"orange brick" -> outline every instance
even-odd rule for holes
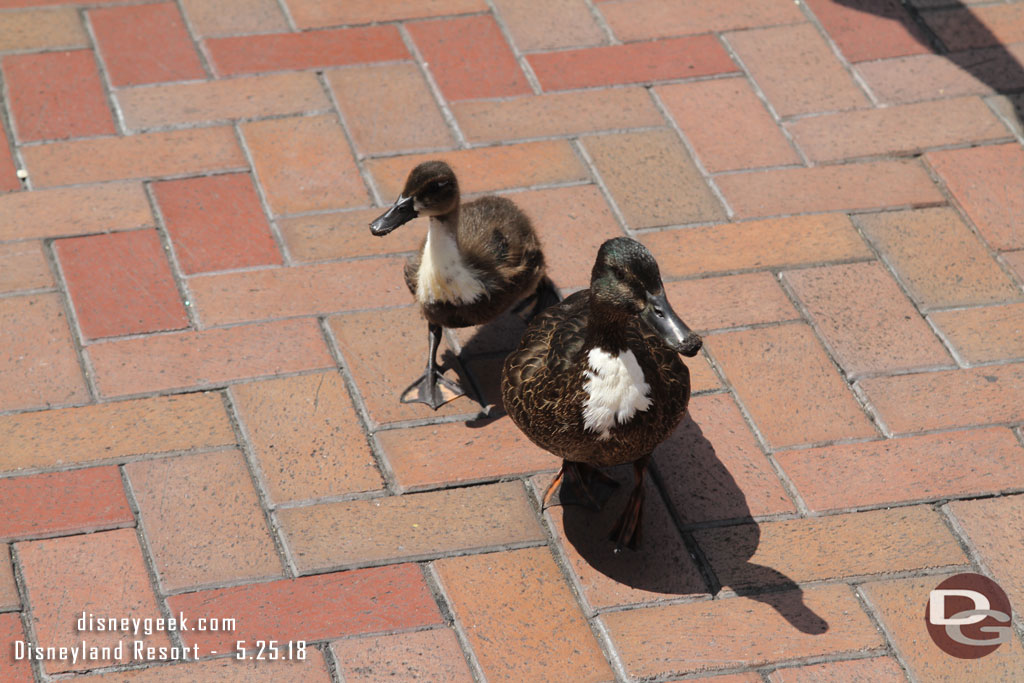
[[[103,396],[114,396],[172,389],[221,385],[234,380],[330,367],[334,365],[316,322],[311,320],[289,320],[221,329],[153,336],[91,345],[87,352],[92,362],[99,391]]]
[[[87,14],[112,85],[119,86],[201,78],[206,75],[178,7],[172,2],[156,4],[92,9]]]
[[[293,114],[328,109],[330,104],[314,73],[303,73],[270,74],[210,81],[160,85],[118,90],[115,95],[127,128],[135,131],[182,124],[212,122]]]
[[[329,683],[331,679],[322,656],[316,648],[310,646],[306,651],[306,659],[280,659],[276,661],[249,659],[239,660],[234,657],[171,664],[104,674],[92,674],[91,678],[98,683],[177,683],[185,679],[196,683]],[[298,652],[293,648],[293,657]],[[265,655],[271,652],[267,649]]]
[[[378,207],[350,211],[326,213],[290,218],[284,218],[277,221],[278,228],[293,260],[297,262],[306,262],[415,251],[419,249],[425,239],[427,218],[415,220],[402,229],[389,234],[385,240],[373,235],[367,226],[385,210]]]
[[[943,574],[919,578],[896,579],[863,584],[860,589],[865,596],[870,607],[875,611],[895,650],[900,653],[902,661],[912,680],[985,681],[1012,680],[1024,667],[1024,652],[1019,639],[1011,637],[1010,642],[1002,645],[993,653],[977,659],[963,659],[952,657],[940,650],[928,636],[922,617],[926,609],[929,592],[946,578]]]
[[[876,208],[936,204],[945,200],[918,161],[885,160],[863,163],[763,171],[715,177],[716,182],[738,217],[749,217],[837,210],[852,211]]]
[[[88,47],[89,41],[76,9],[72,7],[32,9],[4,12],[0,17],[0,52],[31,51],[58,48],[66,48]]]
[[[942,207],[912,211],[892,212],[861,216],[857,219],[865,234],[877,247],[885,259],[899,275],[911,296],[923,308],[999,302],[1019,297],[1019,291],[953,209]],[[944,245],[943,249],[935,249],[936,244]]]
[[[54,283],[42,242],[37,241],[0,244],[0,289],[3,293],[52,287]]]
[[[1010,132],[979,98],[973,97],[903,105],[863,111],[845,112],[800,119],[786,125],[796,143],[812,161],[834,161],[844,159],[889,154],[916,154],[928,148],[1006,138]],[[922,120],[930,121],[928,126],[919,125]]]
[[[89,395],[73,342],[59,293],[45,293],[4,298],[0,298],[0,348],[5,349],[0,359],[0,410],[40,408],[88,400]]]
[[[382,489],[383,483],[364,433],[341,376],[336,372],[324,373],[235,385],[231,390],[238,413],[265,479],[270,500],[275,503]]]
[[[145,227],[153,224],[152,211],[141,183],[112,183],[94,186],[14,193],[0,196],[0,240],[27,239],[64,236]]]
[[[1019,612],[1024,604],[1024,571],[1018,559],[1021,555],[1024,536],[1024,495],[1011,496],[969,501],[954,501],[947,506],[966,533],[969,542],[981,557],[984,566],[1007,593],[1015,609]]]
[[[655,90],[694,148],[706,168],[710,172],[801,163],[800,159],[745,78],[727,78],[660,86]]]
[[[608,613],[602,616],[629,674],[636,677],[678,675],[745,666],[756,666],[798,658],[864,650],[882,646],[883,639],[861,608],[851,588],[844,585],[831,585],[764,595],[757,601],[742,597]]]
[[[198,315],[205,327],[252,320],[318,314],[347,310],[403,305],[409,301],[410,295],[403,280],[392,276],[405,265],[399,258],[389,258],[266,269],[191,277],[189,283]]]
[[[6,131],[0,126],[0,193],[14,192],[18,190],[22,189],[22,183],[16,174],[15,163],[11,153],[11,149]]]
[[[668,230],[643,234],[641,238],[657,258],[663,278],[677,277],[734,270],[775,268],[805,264],[872,258],[873,254],[857,233],[847,216],[842,214],[823,214],[687,228],[683,230]]]
[[[672,224],[711,221],[725,218],[725,212],[696,167],[682,143],[673,131],[666,130],[589,137],[585,139],[585,145],[610,192],[618,204],[629,227],[634,229]]]
[[[849,683],[902,683],[906,677],[899,663],[893,657],[875,657],[871,658],[828,662],[820,664],[780,669],[771,673],[768,679],[770,683],[828,683],[832,681],[845,681]]]
[[[368,27],[256,35],[247,35],[210,39],[205,42],[211,63],[218,76],[226,76],[269,71],[315,69],[366,62],[406,59],[409,55],[395,26],[369,26]]]
[[[119,471],[116,467],[100,467],[68,472],[59,472],[22,477],[0,479],[0,495],[5,501],[5,518],[0,524],[0,540],[37,538],[75,533],[87,533],[102,529],[134,525],[134,518],[126,499]]]
[[[1019,144],[1014,144],[944,151],[931,153],[926,157],[929,163],[943,179],[950,191],[990,245],[996,249],[1024,249],[1024,231],[1021,227],[1020,217],[1024,212],[1024,196],[1017,190],[1024,185],[1024,151]]]
[[[660,0],[631,0],[627,1],[600,2],[599,9],[617,37],[623,41],[632,41],[683,35],[751,28],[776,24],[797,23],[805,20],[799,9],[786,0],[766,0],[756,3],[751,3],[740,0],[718,0],[712,4],[699,0],[678,0],[674,2],[664,2]]]
[[[727,39],[776,112],[783,117],[806,113],[855,109],[869,106],[869,102],[812,25],[805,23],[792,26],[760,29],[729,34]]]
[[[848,61],[856,62],[929,52],[928,37],[898,0],[870,0],[866,3],[852,4],[833,3],[826,0],[807,0],[808,5]]]
[[[456,553],[479,552],[507,544],[544,541],[545,537],[520,482],[506,482],[492,485],[471,487],[277,510],[277,514],[299,571],[305,573],[366,564],[391,564],[404,560],[419,560]],[[339,538],[337,529],[361,529],[360,533]]]
[[[387,153],[421,149],[453,147],[454,139],[419,68],[414,63],[404,63],[358,66],[328,71],[327,79],[346,121],[356,149],[363,154]]]
[[[277,577],[283,573],[243,456],[239,451],[232,451],[166,458],[130,463],[124,467],[138,502],[141,523],[163,591],[172,591],[231,581]]]
[[[643,88],[619,88],[536,95],[529,95],[503,100],[475,100],[453,103],[452,109],[467,140],[472,142],[509,140],[638,127],[663,125],[664,120],[647,93]]]
[[[694,536],[721,582],[736,590],[788,583],[787,579],[800,583],[882,573],[928,569],[969,564],[968,559],[938,513],[925,505],[817,518],[747,524],[695,531]],[[752,554],[739,550],[749,548]]]
[[[776,458],[810,509],[818,511],[972,495],[1020,487],[1024,481],[1024,464],[1021,460],[1022,449],[1010,430],[1003,428],[987,428],[793,451],[777,452]],[[877,472],[890,473],[883,480]],[[963,463],[968,461],[971,467],[965,468]]]
[[[1022,53],[1021,49],[1010,51],[1003,48],[989,48],[959,54],[954,62],[945,55],[927,54],[861,63],[855,66],[854,70],[883,104],[897,104],[971,95],[984,95],[994,92],[993,87],[1003,90],[1013,90],[1024,84],[1020,75],[1015,76],[1014,53]],[[959,66],[956,62],[964,62],[964,67]]]
[[[205,37],[217,35],[263,33],[278,31],[287,31],[289,27],[282,11],[282,6],[272,0],[182,0],[182,6],[195,35]]]
[[[14,659],[13,645],[0,649],[0,666],[12,683],[31,682],[35,680],[32,670],[30,661],[26,658],[19,660]],[[0,641],[13,644],[17,640],[25,641],[27,637],[23,629],[20,614],[16,613],[0,614]]]
[[[522,51],[530,51],[596,45],[606,42],[605,34],[597,23],[585,0],[496,0],[495,5],[516,46]]]
[[[413,563],[383,567],[328,574],[181,594],[169,597],[167,601],[172,614],[181,611],[193,624],[200,618],[232,616],[236,621],[235,631],[191,631],[181,634],[187,645],[197,645],[202,656],[211,650],[232,651],[239,639],[254,649],[256,641],[318,640],[385,631],[418,629],[443,622],[419,567]]]
[[[143,641],[143,647],[171,647],[167,632],[156,630],[150,635],[88,629],[87,637],[76,629],[77,620],[84,613],[102,617],[157,619],[161,614],[153,594],[135,529],[122,529],[114,531],[15,544],[32,610],[32,621],[38,645],[44,647],[79,646],[85,636],[90,646],[110,648],[124,642],[122,658],[93,661],[50,660],[42,664],[47,673],[82,670],[131,661],[133,657],[132,640]]]
[[[961,358],[970,363],[979,363],[1005,359],[1024,358],[1024,303],[1011,304],[931,313],[930,318],[952,344]]]
[[[214,393],[197,393],[20,414],[0,417],[0,439],[5,445],[4,471],[35,469],[61,465],[85,464],[148,454],[235,444],[235,436],[219,395]]]
[[[945,11],[925,12],[922,16],[931,29],[936,33],[948,50],[956,51],[993,45],[1006,45],[1024,42],[1024,9],[1014,4],[967,9],[963,8],[952,8]]]
[[[798,319],[800,316],[773,276],[768,273],[750,273],[730,276],[671,282],[664,285],[669,301],[674,303],[676,311],[691,329],[707,330]]]
[[[509,419],[503,419],[492,423],[483,428],[475,428],[463,422],[456,422],[380,431],[375,436],[400,485],[407,490],[414,490],[446,484],[464,484],[558,468],[561,464],[556,458],[529,442]]]
[[[776,448],[788,445],[806,444],[835,439],[875,436],[875,430],[845,383],[837,373],[809,327],[801,324],[786,325],[715,335],[704,341],[735,388],[742,402],[770,446]]]
[[[439,560],[435,566],[452,605],[455,617],[462,626],[487,679],[544,680],[570,679],[580,683],[611,680],[613,675],[585,619],[546,547]]]
[[[696,394],[702,392],[712,391],[721,388],[721,384],[706,355],[706,352],[702,351],[697,357],[687,362],[687,366],[690,373],[691,383],[691,393]]]
[[[144,178],[202,173],[207,171],[238,169],[248,164],[230,127],[214,127],[117,137],[53,143],[23,148],[21,152],[36,187],[45,187],[132,178]]]
[[[498,146],[448,152],[414,155],[370,160],[365,163],[374,177],[385,201],[391,201],[400,194],[408,174],[417,164],[430,159],[440,159],[450,164],[459,176],[460,190],[465,194],[495,190],[589,179],[589,174],[567,141],[558,140]]]
[[[468,13],[485,12],[489,9],[484,0],[433,0],[427,3],[420,0],[390,0],[386,3],[381,3],[376,0],[348,0],[343,3],[324,3],[317,0],[289,0],[288,5],[291,14],[299,28],[315,28],[329,26],[370,23]]]
[[[10,547],[8,544],[0,544],[0,610],[18,609],[20,606],[20,598],[14,576]]]
[[[241,128],[252,155],[254,169],[272,212],[277,215],[317,210],[365,205],[369,203],[367,192],[337,119],[330,114],[311,117],[287,118],[243,124]]]
[[[924,373],[861,380],[861,385],[869,400],[893,434],[929,429],[1020,421],[1024,418],[1024,362],[1007,365]],[[956,401],[950,401],[949,396],[957,396]]]
[[[626,83],[642,83],[700,77],[737,71],[736,66],[715,36],[706,35],[572,50],[532,54],[527,59],[543,89],[547,91],[571,89]]]
[[[334,642],[331,647],[340,664],[340,672],[348,683],[386,683],[390,681],[406,679],[445,681],[453,683],[470,683],[473,679],[454,632],[447,627],[417,632],[347,639]]]

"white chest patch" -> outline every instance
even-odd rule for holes
[[[484,287],[474,271],[465,265],[458,250],[458,246],[454,238],[436,218],[432,217],[417,276],[417,298],[420,303],[446,302],[456,304],[470,303],[484,295]]]
[[[616,423],[623,424],[629,421],[637,411],[645,411],[653,404],[648,395],[650,389],[632,351],[627,350],[615,356],[602,349],[594,347],[588,354],[589,369],[584,371],[585,381],[584,388],[588,395],[583,408],[584,428],[590,431],[597,432],[601,440],[610,438],[610,430]]]

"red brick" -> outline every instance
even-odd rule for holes
[[[1019,144],[1013,144],[934,152],[926,157],[929,163],[943,179],[950,191],[991,246],[996,249],[1024,249],[1024,231],[1021,227],[1020,217],[1024,212],[1024,193],[1019,191],[1024,184],[1024,151]]]
[[[10,55],[3,58],[3,68],[18,139],[22,141],[84,137],[94,135],[114,134],[116,130],[104,92],[97,66],[91,49],[19,55]]]
[[[281,256],[272,235],[251,178],[248,174],[227,174],[223,175],[158,182],[152,186],[179,263],[184,273],[188,274],[260,265],[281,264]]]
[[[656,451],[657,472],[664,484],[667,498],[681,520],[687,524],[718,520],[747,518],[795,512],[793,504],[783,488],[768,459],[761,450],[732,397],[726,393],[691,398],[687,416],[680,426]]]
[[[706,168],[710,172],[801,163],[800,159],[745,78],[726,78],[656,87],[656,92],[680,127]]]
[[[936,204],[945,200],[918,161],[885,160],[865,163],[760,171],[715,177],[715,181],[738,217],[766,216],[821,211],[854,211],[876,208]]]
[[[356,149],[363,154],[397,152],[421,149],[452,147],[454,143],[453,137],[419,68],[414,63],[402,63],[360,66],[329,71],[326,77],[345,119]]]
[[[676,311],[691,328],[697,330],[708,330],[798,319],[800,316],[773,276],[768,273],[750,273],[730,276],[670,282],[665,285],[666,292]]]
[[[862,111],[846,112],[801,119],[786,125],[794,140],[812,161],[834,161],[851,158],[891,154],[916,154],[928,148],[1006,138],[1010,132],[980,98],[972,97],[919,103]],[[927,127],[920,124],[925,120],[930,122]]]
[[[1024,303],[937,312],[930,315],[930,319],[950,342],[961,358],[970,363],[981,363],[1005,359],[1024,358]]]
[[[928,38],[911,16],[898,0],[871,0],[852,5],[845,5],[825,0],[807,0],[808,5],[848,61],[856,62],[923,53],[929,52]]]
[[[390,202],[400,194],[409,171],[423,161],[440,158],[450,164],[459,176],[460,190],[465,194],[511,188],[558,183],[590,179],[589,173],[579,159],[569,142],[562,140],[555,140],[478,148],[474,149],[367,160],[366,166],[373,175],[384,199]]]
[[[79,646],[85,637],[89,646],[112,647],[124,642],[122,659],[78,661],[74,663],[69,659],[43,662],[42,667],[48,673],[82,670],[132,661],[134,640],[143,641],[143,647],[171,647],[171,642],[166,631],[155,630],[151,635],[87,629],[88,633],[80,633],[75,626],[83,612],[100,617],[151,619],[155,622],[161,615],[151,585],[135,529],[122,529],[114,531],[15,544],[30,604],[36,644],[43,647]]]
[[[101,8],[90,10],[87,15],[112,85],[121,86],[202,78],[207,76],[176,4],[168,2],[159,4]]]
[[[954,52],[971,48],[1010,44],[1024,42],[1024,7],[1013,4],[971,8],[959,8],[921,13],[928,26],[938,35],[947,49]]]
[[[0,439],[5,445],[4,471],[13,471],[108,461],[146,454],[230,445],[235,443],[235,436],[219,395],[199,393],[19,414],[0,417]]]
[[[901,683],[907,679],[899,663],[893,657],[875,657],[871,658],[828,662],[812,665],[780,669],[771,673],[768,679],[770,683],[829,683],[833,681],[844,681],[848,683]]]
[[[868,100],[855,84],[819,33],[810,23],[791,26],[761,29],[730,34],[726,37],[752,77],[775,110],[782,117],[814,112],[854,109],[869,106]]]
[[[368,194],[344,136],[344,132],[333,115],[279,119],[243,124],[241,129],[252,155],[253,166],[271,211],[277,215],[327,209],[369,205]]]
[[[720,0],[710,3],[699,0],[677,0],[671,3],[660,0],[630,0],[626,1],[604,2],[599,3],[600,11],[618,38],[623,41],[630,41],[751,28],[770,25],[802,22],[806,19],[795,5],[787,0],[764,0],[755,4],[741,0]]]
[[[15,609],[20,608],[20,598],[16,584],[10,551],[10,546],[6,544],[0,544],[0,611]]]
[[[278,219],[277,225],[293,262],[307,262],[417,251],[425,240],[427,218],[415,220],[402,229],[391,233],[385,240],[371,234],[368,224],[385,210],[378,207],[348,211],[314,214],[306,216]]]
[[[331,647],[340,664],[340,672],[348,683],[388,683],[392,681],[407,679],[445,681],[453,683],[470,683],[473,678],[460,648],[457,638],[451,629],[440,628],[430,630],[407,633],[347,639],[334,642]]]
[[[293,18],[299,28],[314,28],[339,25],[359,24],[480,12],[486,12],[489,8],[484,0],[433,0],[427,3],[420,0],[390,0],[386,3],[381,3],[376,0],[347,0],[343,3],[325,3],[318,0],[288,0],[288,7]]]
[[[54,283],[42,242],[35,241],[0,244],[0,289],[3,293],[52,287]]]
[[[380,431],[375,435],[384,456],[391,467],[400,486],[406,490],[415,490],[447,484],[460,485],[559,468],[560,461],[528,441],[510,419],[501,419],[482,428],[475,428],[463,422],[456,422]]]
[[[170,597],[166,600],[172,613],[180,611],[193,622],[202,617],[232,617],[238,621],[233,632],[189,631],[182,634],[186,645],[197,644],[201,655],[214,649],[220,652],[233,650],[236,641],[243,640],[253,649],[256,641],[318,640],[392,630],[415,629],[442,623],[442,618],[418,566],[413,563],[388,566],[182,594]]]
[[[698,77],[737,71],[737,67],[715,37],[707,36],[674,38],[642,43],[618,45],[530,55],[527,58],[544,90],[559,90],[627,83],[640,83]]]
[[[861,651],[882,646],[883,640],[859,604],[851,588],[844,585],[830,585],[764,595],[757,601],[742,597],[608,613],[602,616],[628,673],[635,677],[652,677],[714,671],[718,669],[756,666],[798,658]]]
[[[809,327],[800,323],[715,335],[706,339],[705,343],[734,387],[741,401],[771,448],[837,439],[875,436],[875,430],[845,383],[838,374]]]
[[[511,49],[506,42],[496,21],[490,16],[474,16],[414,23],[406,25],[444,97],[449,100],[507,96],[531,92],[530,87]]]
[[[89,339],[186,328],[189,324],[165,251],[157,233],[151,229],[72,238],[55,242],[56,251],[83,336]]]
[[[236,450],[127,463],[125,470],[138,503],[141,524],[163,590],[172,591],[231,581],[277,577],[282,574],[281,566],[243,455]]]
[[[314,73],[302,72],[286,72],[218,80],[156,85],[117,90],[116,95],[127,129],[141,130],[184,124],[267,117],[330,109],[330,103]]]
[[[495,5],[516,46],[522,51],[530,51],[594,45],[605,43],[607,38],[584,0],[496,0]]]
[[[280,659],[275,661],[251,659],[238,660],[234,657],[176,663],[102,674],[92,674],[90,683],[174,683],[185,680],[195,683],[330,683],[331,679],[323,657],[315,647],[309,646],[306,651],[306,659]],[[287,656],[287,646],[278,645],[283,656]],[[293,644],[292,656],[297,657],[297,644]],[[270,653],[268,647],[263,653],[267,657]]]
[[[452,605],[455,617],[461,625],[487,679],[528,680],[572,680],[581,683],[612,680],[613,675],[586,621],[547,548],[533,548],[523,550],[438,560],[435,566]]]
[[[859,588],[886,631],[894,649],[899,654],[911,680],[946,681],[988,681],[1011,680],[1024,670],[1024,650],[1019,639],[1011,637],[1010,642],[1002,645],[993,653],[977,659],[963,659],[952,657],[938,648],[927,634],[923,617],[929,598],[929,593],[948,577],[944,574],[917,578],[895,579],[864,584]]]
[[[948,508],[966,533],[969,543],[980,555],[983,565],[1007,593],[1015,610],[1019,613],[1024,605],[1024,571],[1018,558],[1024,550],[1022,543],[1024,536],[1024,495],[1011,496],[969,501],[957,501],[949,504]]]
[[[243,168],[248,165],[231,127],[214,127],[126,136],[61,142],[21,148],[21,152],[35,187],[46,187],[124,179],[184,175]]]
[[[668,230],[643,234],[641,238],[657,258],[663,278],[670,278],[743,269],[764,269],[824,262],[871,258],[873,254],[857,233],[847,216],[842,214],[825,214],[685,228],[681,230]]]
[[[4,12],[0,17],[0,52],[29,51],[62,48],[88,47],[89,40],[75,7],[62,7],[60,8]]]
[[[403,280],[392,275],[403,267],[404,261],[397,258],[306,265],[192,277],[189,281],[197,313],[204,326],[213,326],[253,320],[322,314],[347,310],[394,306],[408,303],[410,296]]]
[[[317,324],[312,320],[290,320],[220,329],[155,336],[90,345],[87,352],[92,362],[99,392],[106,397],[172,389],[221,385],[234,380],[330,367],[334,365]]]
[[[299,573],[307,573],[366,564],[390,564],[404,560],[411,561],[458,553],[479,552],[505,545],[531,542],[540,543],[546,540],[521,483],[515,481],[488,485],[282,509],[276,512]],[[339,538],[337,529],[361,529],[360,533]]]
[[[0,496],[5,502],[4,519],[0,524],[0,540],[37,538],[75,533],[87,533],[106,528],[134,525],[134,518],[126,499],[119,471],[116,467],[101,467],[82,470],[0,479]]]
[[[506,140],[663,125],[664,120],[646,91],[641,88],[618,88],[523,96],[502,100],[475,100],[453,103],[452,109],[467,140],[473,142]]]
[[[236,385],[230,388],[236,408],[266,483],[267,493],[271,502],[277,503],[382,489],[383,482],[342,378],[338,373],[331,372]]]
[[[11,155],[8,138],[4,128],[0,126],[0,193],[11,192],[21,189],[22,185],[16,174],[16,170],[14,161]]]
[[[182,6],[195,36],[230,35],[287,31],[289,27],[281,6],[273,0],[182,0]]]
[[[369,27],[302,32],[215,38],[205,41],[211,62],[218,76],[224,76],[271,71],[315,69],[358,63],[407,59],[409,55],[395,26],[370,26]]]
[[[102,185],[15,193],[0,196],[0,240],[33,239],[129,229],[154,225],[149,202],[141,183],[112,183]]]
[[[876,246],[885,259],[896,272],[912,298],[923,308],[999,302],[1019,297],[1019,291],[977,238],[953,209],[941,207],[914,211],[890,212],[857,217],[864,233]],[[936,244],[945,245],[942,249],[935,249]]]
[[[866,379],[860,383],[870,403],[880,415],[882,420],[893,433],[901,433],[940,428],[1024,421],[1024,363]]]
[[[0,349],[5,350],[0,357],[0,411],[19,409],[40,408],[88,400],[90,396],[82,373],[59,294],[49,293],[0,298]]]
[[[0,614],[0,639],[5,645],[0,651],[0,670],[5,671],[5,677],[12,683],[30,683],[35,681],[30,662],[26,657],[20,660],[14,660],[13,642],[18,641],[25,641],[27,637],[23,629],[20,614],[16,613]]]

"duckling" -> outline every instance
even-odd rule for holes
[[[420,215],[430,216],[428,233],[420,251],[409,259],[404,270],[406,284],[420,305],[428,324],[428,357],[425,372],[405,390],[400,399],[402,403],[423,402],[435,410],[445,403],[465,394],[462,386],[441,375],[436,360],[442,327],[455,328],[486,324],[516,304],[526,305],[535,299],[534,314],[561,299],[545,273],[545,263],[539,240],[528,217],[511,201],[503,197],[487,196],[460,205],[459,182],[448,164],[437,160],[421,163],[410,172],[401,194],[390,209],[370,224],[371,233],[380,237]]]
[[[543,506],[551,505],[556,493],[559,504],[578,504],[600,509],[618,482],[595,468],[633,463],[635,483],[625,509],[610,533],[618,553],[624,545],[634,549],[639,544],[645,475],[653,449],[671,434],[683,417],[690,395],[689,371],[678,355],[695,356],[703,344],[701,338],[687,327],[667,301],[657,262],[647,248],[635,240],[623,237],[605,241],[599,249],[588,290],[581,290],[537,316],[524,333],[519,348],[507,357],[502,371],[502,393],[507,414],[532,442],[563,459],[563,466],[543,496]]]

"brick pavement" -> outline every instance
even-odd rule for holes
[[[537,680],[888,681],[1010,681],[1024,678],[1024,238],[1024,2],[936,0],[254,0],[157,2],[0,0],[0,680],[220,681]],[[538,498],[559,463],[527,442],[505,417],[481,418],[467,397],[434,411],[396,400],[422,363],[422,322],[401,280],[402,257],[422,239],[422,220],[382,240],[366,229],[419,159],[449,159],[470,194],[501,191],[532,214],[563,292],[585,286],[598,243],[623,233],[644,241],[659,259],[674,306],[707,340],[692,366],[695,394],[688,419],[656,453],[642,550],[615,557],[603,535],[624,494],[599,516],[576,508],[538,511]],[[1018,615],[1014,640],[981,660],[953,660],[930,643],[921,618],[930,588],[959,571],[981,571],[1002,583]],[[144,646],[190,648],[199,661],[155,662],[131,653],[98,662],[13,661],[15,639],[47,646],[118,643],[118,634],[75,630],[82,610],[106,617],[237,618],[233,633],[167,628],[141,637]],[[449,332],[442,350],[461,353],[459,372],[487,401],[496,401],[500,361],[523,327],[507,318],[481,329]],[[235,640],[306,641],[304,660],[237,661]]]

